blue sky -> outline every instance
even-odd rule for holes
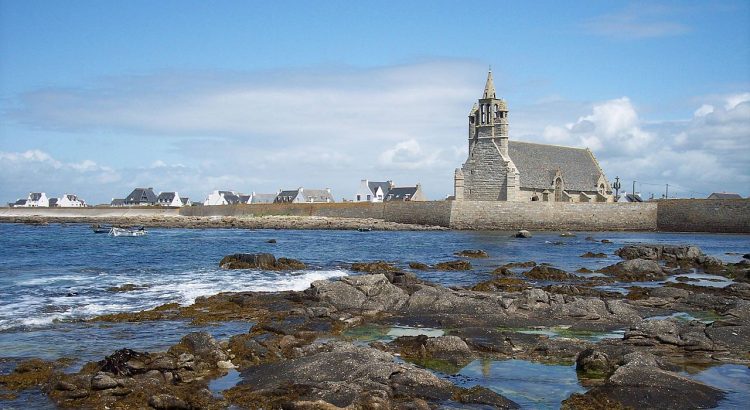
[[[591,147],[610,179],[639,180],[638,190],[659,196],[668,182],[671,194],[700,197],[714,191],[734,191],[750,196],[750,161],[745,154],[750,138],[750,3],[745,1],[705,2],[465,2],[445,1],[371,2],[12,1],[0,0],[0,200],[10,201],[39,189],[55,195],[73,191],[93,203],[125,196],[134,186],[148,186],[201,199],[212,189],[267,192],[296,187],[331,187],[338,198],[351,198],[360,179],[392,179],[402,186],[421,182],[429,197],[437,200],[452,192],[452,173],[466,158],[466,114],[483,89],[487,67],[492,64],[497,92],[510,104],[511,139]]]

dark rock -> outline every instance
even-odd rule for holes
[[[511,277],[502,277],[498,278],[494,278],[490,280],[478,283],[470,289],[474,291],[487,292],[497,291],[510,292],[517,292],[531,287],[531,285],[522,279]]]
[[[616,264],[605,267],[599,270],[599,272],[614,275],[618,280],[625,281],[651,281],[665,279],[666,275],[656,261],[640,259],[633,259],[620,262]]]
[[[34,386],[38,386],[47,382],[53,374],[53,363],[48,362],[40,359],[30,359],[19,363],[11,373],[6,375],[0,375],[0,386],[5,389],[12,390],[24,390]]]
[[[517,409],[521,407],[518,404],[504,397],[485,387],[479,386],[475,386],[467,390],[460,392],[455,395],[454,399],[464,404],[469,404],[490,405],[497,409]]]
[[[607,239],[603,239],[602,241],[601,239],[601,243],[608,244],[614,243],[612,241]]]
[[[584,267],[578,269],[574,272],[579,273],[594,273],[591,270]]]
[[[561,237],[576,237],[576,235],[570,232],[564,232],[559,235]]]
[[[750,260],[750,253],[746,254],[745,255],[744,253],[743,258],[746,259]]]
[[[145,372],[145,368],[144,361],[149,359],[148,353],[137,352],[127,348],[115,351],[112,355],[106,356],[104,360],[101,361],[97,364],[102,371],[111,373],[116,375],[129,376]]]
[[[429,270],[429,266],[426,264],[418,262],[410,262],[409,265],[410,268],[416,270]]]
[[[277,240],[275,239],[270,239],[266,241],[266,243],[273,244],[277,243]]]
[[[208,332],[192,332],[182,338],[179,344],[172,347],[169,352],[178,357],[181,353],[187,353],[191,354],[195,357],[215,366],[217,361],[226,361],[227,357],[220,345]],[[169,362],[171,367],[173,362]]]
[[[148,401],[148,405],[158,410],[189,410],[190,406],[183,400],[169,394],[158,394],[150,397]]]
[[[380,273],[381,274],[391,272],[397,272],[401,270],[397,267],[391,263],[383,261],[374,261],[376,262],[371,262],[353,263],[351,269],[356,272],[362,272],[376,274]]]
[[[497,268],[492,271],[492,274],[497,275],[508,276],[513,275],[513,272],[505,266],[502,266]]]
[[[502,266],[501,267],[509,269],[520,268],[530,268],[538,265],[537,264],[537,263],[533,261],[529,261],[525,262],[514,262],[506,264]]]
[[[91,382],[91,387],[95,390],[104,390],[114,388],[118,386],[118,382],[113,378],[105,373],[100,372],[92,377]]]
[[[128,292],[138,290],[146,289],[147,287],[148,286],[139,285],[128,283],[122,285],[118,287],[111,287],[107,288],[108,291],[113,292]]]
[[[527,277],[535,279],[544,280],[565,280],[570,278],[570,275],[566,272],[560,269],[559,269],[545,265],[540,265],[533,268],[529,271],[524,274]]]
[[[433,267],[437,270],[448,271],[466,271],[472,269],[472,265],[467,261],[459,260],[454,261],[450,261],[438,263]]]
[[[486,258],[490,256],[484,251],[482,250],[462,250],[464,251],[457,252],[456,255],[459,256],[473,258]]]
[[[591,236],[588,236],[584,239],[587,241],[594,241],[595,243],[596,239],[595,238]]]
[[[280,258],[277,260],[274,255],[267,253],[261,253],[257,254],[235,254],[226,256],[219,262],[219,266],[224,269],[252,269],[275,270],[304,269],[305,265],[300,261],[288,258]]]
[[[607,258],[607,255],[603,253],[599,253],[587,252],[579,256],[582,258]]]
[[[606,353],[589,348],[579,353],[576,358],[576,370],[585,374],[589,377],[605,377],[610,371],[612,367],[609,362],[609,358]]]
[[[515,234],[513,235],[514,237],[519,238],[531,238],[532,236],[530,232],[526,230],[520,230]]]
[[[70,382],[65,381],[63,380],[59,380],[55,385],[55,390],[66,391],[73,391],[79,388],[78,387],[78,386]]]

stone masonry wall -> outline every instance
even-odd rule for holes
[[[200,206],[180,208],[180,214],[186,216],[262,216],[271,215],[304,216],[338,217],[347,218],[363,218],[384,219],[384,203],[351,202],[349,203],[301,203],[243,204],[220,206]]]
[[[566,203],[471,201],[455,201],[452,208],[450,227],[456,229],[472,229],[515,230],[519,229],[538,230],[633,230],[647,231],[656,229],[657,203]]]
[[[672,200],[658,200],[657,224],[660,231],[688,232],[744,233],[750,233],[750,199],[676,199]]]
[[[387,202],[384,211],[384,216],[385,220],[390,222],[407,223],[429,225],[449,227],[453,201],[412,201],[408,202]]]
[[[490,139],[484,138],[477,141],[463,169],[464,175],[464,198],[467,200],[479,200],[492,201],[506,198],[506,181],[507,169],[495,143]]]

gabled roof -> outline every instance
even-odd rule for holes
[[[278,193],[275,198],[274,202],[281,202],[292,201],[296,198],[299,193],[299,189],[295,190],[283,190]],[[286,199],[289,198],[291,199]]]
[[[326,189],[303,189],[302,192],[305,202],[310,202],[310,199],[312,199],[312,202],[334,202],[334,199],[330,191]]]
[[[29,196],[31,201],[39,201],[41,198],[42,193],[30,193],[30,195]]]
[[[58,202],[58,198],[49,198],[49,206],[51,207],[56,206]]]
[[[721,192],[723,193],[713,193],[707,197],[709,198],[707,199],[742,199],[741,195],[740,195],[736,193],[727,193]]]
[[[220,191],[224,194],[223,196],[225,200],[228,204],[235,204],[240,202],[240,196],[230,191]]]
[[[368,183],[368,187],[374,196],[376,194],[379,187],[382,190],[384,198],[386,196],[391,188],[391,181],[381,182],[369,181]]]
[[[252,203],[273,203],[275,199],[277,196],[277,194],[253,194],[251,199]]]
[[[171,203],[174,199],[177,193],[173,192],[161,192],[157,198],[157,202],[167,202]]]
[[[417,191],[419,187],[416,186],[412,187],[397,187],[391,188],[388,194],[384,198],[385,201],[403,201],[408,197],[409,199],[413,198]]]
[[[239,195],[239,202],[244,204],[249,202],[251,198],[251,195]]]
[[[156,203],[157,197],[152,188],[135,188],[132,193],[125,198],[125,203]]]
[[[65,194],[66,198],[70,201],[77,201],[78,199],[76,195],[72,194]]]
[[[520,176],[520,188],[547,189],[553,186],[553,179],[558,170],[562,174],[565,190],[586,191],[596,191],[599,178],[602,173],[591,152],[586,149],[515,141],[510,140],[508,152],[511,159],[518,169]]]
[[[189,197],[180,197],[180,199],[183,204],[187,204],[189,201]]]
[[[125,199],[112,199],[111,203],[109,204],[112,206],[121,206],[125,205]]]
[[[27,199],[19,199],[12,205],[17,206],[21,206],[26,205],[27,201]]]

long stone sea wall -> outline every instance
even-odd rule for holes
[[[75,209],[51,208],[0,208],[0,217],[38,216],[45,217],[205,217],[228,216],[237,217],[280,216],[305,216],[372,219],[401,223],[442,226],[454,229],[499,230],[527,229],[532,230],[589,230],[593,231],[616,230],[688,232],[750,233],[750,199],[719,200],[688,199],[684,200],[667,200],[643,203],[553,203],[531,202],[457,201],[442,201],[379,203],[250,204],[223,206],[200,206],[177,209],[163,208],[97,208]]]

